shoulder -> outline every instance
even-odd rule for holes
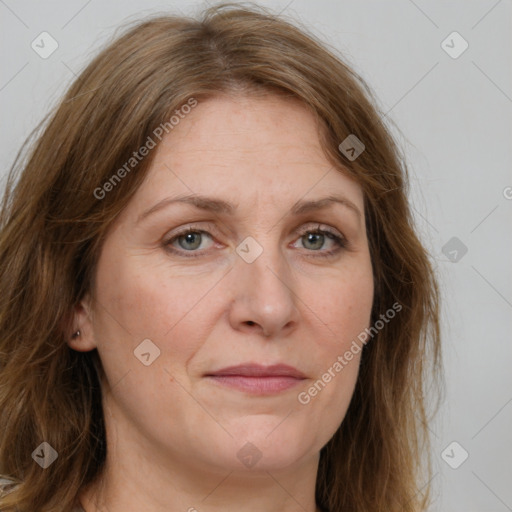
[[[2,477],[0,477],[0,495],[2,495],[7,493],[11,490],[17,485],[15,481],[11,479]],[[84,511],[81,506],[76,506],[73,510],[72,512],[84,512]]]
[[[0,476],[0,494],[3,494],[7,492],[13,488],[16,484],[14,480]]]
[[[14,480],[0,476],[0,496],[4,496],[8,494],[17,484]]]

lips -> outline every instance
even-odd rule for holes
[[[255,395],[266,395],[275,394],[289,389],[297,385],[306,378],[304,374],[297,369],[291,366],[283,364],[279,364],[268,366],[261,365],[254,363],[248,363],[240,365],[227,367],[216,371],[205,374],[205,377],[222,386]]]
[[[247,363],[240,365],[227,367],[207,374],[205,376],[239,376],[256,378],[257,377],[290,377],[298,379],[302,379],[306,378],[304,374],[297,369],[291,366],[283,364],[277,364],[268,366],[252,363]]]

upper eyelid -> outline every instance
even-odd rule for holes
[[[325,223],[312,221],[303,223],[293,231],[299,236],[299,241],[305,233],[312,232],[323,232],[324,237],[332,238],[335,245],[333,249],[322,251],[310,251],[311,257],[322,259],[333,258],[339,256],[343,251],[348,252],[353,252],[353,243],[345,235],[342,231]],[[184,257],[189,258],[199,257],[208,253],[211,249],[205,249],[201,251],[192,251],[187,255],[185,250],[173,247],[176,240],[190,232],[196,232],[205,233],[212,238],[212,245],[215,246],[217,241],[210,231],[218,230],[216,225],[200,226],[200,221],[197,223],[190,223],[182,227],[176,229],[179,231],[173,233],[163,239],[162,244],[166,250]]]
[[[330,238],[334,237],[334,242],[338,249],[332,249],[327,251],[313,251],[312,254],[316,253],[316,258],[334,256],[341,250],[352,251],[352,242],[346,237],[344,233],[332,226],[319,222],[307,222],[302,224],[294,230],[300,239],[306,232],[324,232],[324,236]],[[181,253],[185,249],[173,248],[176,240],[190,232],[196,232],[205,233],[212,239],[212,247],[218,246],[218,242],[210,231],[216,231],[210,226],[200,226],[195,223],[191,223],[180,228],[177,228],[179,231],[164,237],[162,244],[165,248],[174,252]],[[188,257],[200,256],[202,253],[211,249],[206,248],[202,251],[191,251]]]
[[[210,234],[209,230],[220,232],[220,230],[213,224],[208,223],[204,226],[199,223],[190,223],[180,228],[177,228],[177,231],[169,234],[164,238],[168,241],[176,237],[181,236],[189,231],[194,231],[203,232]],[[302,231],[313,231],[317,230],[334,231],[334,234],[345,240],[348,239],[343,232],[337,228],[326,223],[320,222],[314,222],[313,221],[302,223],[298,228],[294,229],[294,233]]]

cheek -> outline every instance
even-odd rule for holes
[[[333,351],[337,353],[341,350],[369,326],[374,294],[374,285],[371,265],[369,261],[365,264],[342,273],[327,282],[315,297],[315,301],[311,308],[318,312],[318,316],[326,326],[330,335],[325,338],[326,342],[325,347],[326,351]]]
[[[358,269],[332,280],[331,285],[323,288],[323,293],[317,295],[315,304],[318,311],[318,317],[326,324],[324,337],[317,338],[315,348],[317,363],[315,377],[303,391],[298,400],[318,422],[322,422],[322,430],[332,436],[344,418],[351,399],[358,376],[360,359],[363,348],[361,333],[370,325],[371,311],[373,302],[374,286],[371,266],[368,264]]]
[[[104,252],[104,259],[100,261],[97,277],[98,286],[97,309],[98,313],[95,317],[95,333],[101,358],[110,368],[127,366],[139,372],[141,364],[134,356],[134,351],[144,339],[149,339],[160,349],[159,364],[172,369],[181,367],[194,354],[201,342],[201,329],[206,323],[198,321],[197,315],[201,312],[204,316],[209,300],[207,293],[212,286],[211,280],[206,276],[179,275],[167,266],[148,264],[149,257],[141,256],[115,257],[114,251]]]
[[[106,253],[98,268],[98,302],[109,315],[103,315],[107,323],[113,327],[123,329],[135,339],[153,336],[157,339],[162,339],[187,313],[200,296],[200,286],[191,286],[190,277],[187,283],[174,276],[169,275],[169,269],[161,266],[147,264],[152,258],[127,255],[116,257],[111,251]]]

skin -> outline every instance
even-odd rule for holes
[[[298,394],[312,387],[369,324],[374,286],[364,220],[363,193],[358,185],[330,164],[321,149],[315,119],[300,103],[273,96],[257,98],[230,95],[201,102],[162,140],[146,179],[106,237],[97,268],[95,297],[87,295],[75,313],[75,325],[82,335],[68,343],[77,351],[98,350],[106,374],[102,385],[108,448],[107,463],[101,478],[82,492],[79,499],[87,512],[106,510],[110,512],[216,511],[289,512],[317,510],[314,495],[320,450],[337,430],[346,413],[358,375],[359,353],[307,404],[299,403]],[[272,395],[258,396],[223,386],[203,376],[206,372],[245,362],[265,364],[286,363],[302,371],[306,378],[293,388]],[[200,194],[221,198],[237,207],[232,215],[199,210],[190,205],[175,202],[138,221],[141,214],[163,199],[184,194]],[[319,199],[334,193],[345,196],[360,211],[360,217],[351,208],[340,204],[298,215],[289,214],[295,201]],[[315,233],[319,225],[344,236],[349,245],[326,259],[317,255],[338,247],[328,236],[312,241],[306,233]],[[161,354],[147,367],[133,354],[143,339],[151,339]],[[250,235],[264,251],[250,264],[235,250]],[[209,234],[172,240],[172,247],[181,254],[168,252],[164,243],[191,224]],[[253,467],[246,467],[236,455],[248,441],[261,457]],[[201,256],[186,258],[192,251]]]

